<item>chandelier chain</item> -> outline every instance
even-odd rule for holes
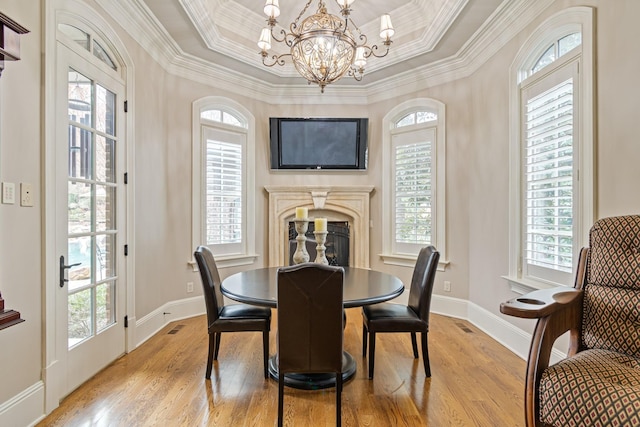
[[[308,0],[307,4],[305,6],[300,13],[293,23],[291,25],[292,29],[297,28],[298,23],[300,19],[306,12],[311,4],[313,0]],[[321,1],[319,1],[319,8],[325,4]]]

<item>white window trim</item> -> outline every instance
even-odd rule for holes
[[[435,111],[438,116],[436,123],[436,140],[434,146],[436,151],[434,159],[436,168],[435,182],[436,186],[432,188],[435,193],[435,215],[436,221],[433,233],[435,238],[434,245],[441,254],[438,269],[443,272],[449,263],[446,250],[446,199],[445,190],[446,168],[445,129],[446,118],[445,113],[445,104],[437,100],[426,98],[417,98],[403,103],[395,107],[384,116],[382,126],[382,169],[384,173],[382,183],[382,222],[383,226],[382,245],[382,252],[380,256],[385,264],[414,267],[418,254],[413,255],[396,253],[393,252],[393,241],[392,228],[386,224],[392,224],[393,218],[391,206],[393,206],[393,180],[391,159],[395,157],[391,155],[391,137],[395,122],[410,112],[422,109]]]
[[[558,285],[522,277],[522,227],[521,204],[522,199],[521,152],[521,94],[519,83],[527,77],[526,73],[548,46],[563,36],[577,32],[582,32],[582,42],[577,55],[581,66],[579,77],[575,84],[579,88],[578,103],[578,132],[580,136],[577,169],[578,179],[577,198],[578,202],[574,209],[576,220],[576,247],[580,248],[588,244],[588,234],[595,217],[595,202],[594,133],[595,125],[594,102],[594,15],[592,7],[570,7],[552,16],[537,28],[521,48],[510,68],[510,133],[509,228],[509,271],[507,276],[503,276],[509,283],[512,291],[522,294],[532,290],[550,288]],[[551,64],[550,70],[564,61],[576,60],[562,56]],[[536,75],[548,72],[543,68]],[[577,253],[573,262],[577,264]]]
[[[245,152],[246,164],[244,170],[246,176],[245,199],[246,207],[245,211],[243,241],[246,253],[221,256],[216,256],[217,267],[222,268],[253,264],[258,256],[255,251],[255,207],[255,118],[246,108],[232,100],[224,97],[210,96],[195,100],[192,107],[192,251],[202,243],[203,228],[202,223],[203,216],[202,199],[202,155],[203,157],[201,111],[208,109],[219,109],[236,112],[245,118],[248,126],[246,130],[247,143]],[[194,271],[199,271],[192,252],[188,263]],[[230,126],[221,123],[216,125],[223,129]]]

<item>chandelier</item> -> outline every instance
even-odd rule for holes
[[[367,58],[373,56],[381,58],[388,54],[394,32],[389,14],[385,14],[381,16],[380,34],[384,48],[380,48],[376,45],[368,46],[367,39],[350,17],[352,0],[337,0],[342,18],[328,13],[324,1],[318,0],[318,11],[299,22],[302,17],[307,11],[313,0],[309,0],[296,19],[291,23],[289,33],[282,28],[278,34],[274,30],[280,11],[278,0],[267,0],[263,10],[268,17],[268,27],[262,29],[258,45],[261,49],[262,62],[266,66],[285,65],[285,57],[290,56],[296,69],[308,82],[318,84],[323,92],[326,85],[336,81],[346,75],[351,76],[358,81],[362,80]],[[279,43],[285,43],[290,49],[290,53],[268,56],[272,39]]]

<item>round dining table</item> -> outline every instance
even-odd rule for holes
[[[343,286],[343,303],[345,308],[358,307],[387,301],[397,297],[403,293],[404,286],[401,280],[394,275],[368,269],[351,267],[343,267],[345,272]],[[234,274],[224,279],[221,284],[221,291],[226,297],[239,302],[259,306],[277,308],[277,271],[279,267],[269,267],[245,271]],[[290,387],[306,389],[317,389],[335,386],[335,376],[331,374],[286,374],[285,379],[285,384]],[[343,351],[343,381],[347,381],[355,375],[356,369],[356,362],[348,352]],[[269,375],[278,381],[277,355],[270,357],[269,366]]]

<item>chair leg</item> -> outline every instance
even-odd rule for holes
[[[263,356],[264,374],[264,378],[267,379],[268,377],[268,369],[269,347],[269,331],[264,329],[263,334]]]
[[[414,357],[415,358],[417,359],[419,357],[418,352],[417,343],[416,334],[417,333],[413,332],[411,334],[412,345]]]
[[[283,410],[284,388],[284,375],[283,373],[279,373],[278,390],[278,427],[282,427],[283,425]]]
[[[220,346],[221,337],[221,333],[219,332],[214,335],[216,335],[215,346],[214,356],[214,360],[217,360]]]
[[[206,379],[210,379],[211,375],[213,358],[215,345],[215,334],[210,332],[209,337],[209,341],[208,356],[206,372],[205,377]]]
[[[431,377],[431,372],[430,367],[428,347],[428,332],[423,332],[425,333],[421,333],[422,343],[423,362],[425,371],[426,377]]]
[[[342,373],[338,372],[336,374],[336,423],[337,427],[341,427],[341,401],[342,385],[343,381],[342,377]]]
[[[370,335],[369,340],[369,379],[373,379],[374,373],[374,369],[375,347],[375,339],[376,335],[375,332],[370,332],[369,335]]]
[[[363,324],[363,340],[362,357],[366,357],[367,341],[367,337],[368,331],[366,327],[367,326]]]

